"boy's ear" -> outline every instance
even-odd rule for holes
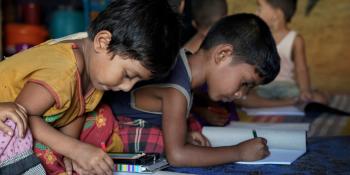
[[[229,61],[231,62],[233,58],[234,49],[232,45],[228,44],[219,44],[216,48],[214,52],[214,57],[216,65],[217,64],[225,61]]]
[[[196,29],[198,29],[198,26],[195,20],[192,20],[191,22],[192,26]]]
[[[112,35],[109,31],[105,30],[101,30],[103,31],[100,31],[96,34],[93,42],[95,51],[99,53],[100,52],[108,52],[108,49],[107,49],[112,37]]]

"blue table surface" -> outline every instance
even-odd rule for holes
[[[248,165],[236,164],[234,163],[217,166],[202,168],[180,168],[170,167],[166,170],[177,172],[197,174],[204,175],[210,175],[221,174],[219,175],[232,174],[236,175],[245,174],[260,175],[267,174],[265,175],[276,174],[291,174],[320,175],[329,174],[350,175],[350,136],[348,137],[321,137],[309,138],[307,142],[307,150],[306,154],[305,154],[290,165]]]

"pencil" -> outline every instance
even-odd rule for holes
[[[257,134],[255,129],[253,130],[252,131],[254,138],[257,138]]]

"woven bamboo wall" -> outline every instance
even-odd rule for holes
[[[290,25],[292,29],[296,30],[303,35],[306,42],[307,59],[310,70],[311,78],[313,86],[318,89],[337,93],[341,92],[350,93],[350,10],[350,0],[320,0],[309,16],[304,16],[304,11],[308,0],[299,0],[298,9],[296,14]],[[249,12],[254,13],[256,8],[256,0],[227,0],[230,14],[241,12]]]

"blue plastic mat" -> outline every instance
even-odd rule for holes
[[[314,175],[333,174],[350,175],[350,137],[318,137],[314,138],[309,138],[307,147],[308,147],[307,153],[297,160],[291,165],[255,165],[227,164],[223,165],[204,168],[179,168],[171,167],[166,170],[171,171],[204,175],[214,175],[216,174],[221,175],[232,174],[236,175],[245,174],[263,175],[280,174],[299,174]]]

